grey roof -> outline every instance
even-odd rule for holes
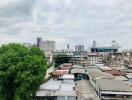
[[[50,91],[58,90],[60,87],[62,83],[62,81],[56,81],[58,80],[54,81],[56,80],[52,80],[48,81],[48,82],[41,85],[40,84],[40,88],[38,89],[43,90],[52,90]]]
[[[89,67],[85,68],[87,69],[87,72],[91,72],[95,71],[102,72],[98,67],[96,67],[92,66],[94,67]]]
[[[74,88],[75,86],[74,80],[63,80],[63,83],[66,84],[71,84]]]
[[[61,79],[68,80],[74,80],[75,79],[74,75],[70,74],[63,74],[65,75],[61,76]]]
[[[123,67],[111,67],[114,69],[119,70],[124,70],[128,68]]]
[[[94,100],[100,100],[99,97],[95,91],[93,87],[90,83],[89,80],[83,80],[79,81],[76,81],[77,86],[76,87],[76,91],[80,92],[78,93],[82,95],[80,96],[84,96],[85,93],[85,96],[90,97],[88,96],[93,95],[94,96]]]
[[[63,83],[60,88],[61,91],[73,91],[73,86],[74,88],[73,84],[65,83]]]
[[[111,74],[104,72],[96,71],[92,71],[94,72],[88,72],[88,75],[92,77],[94,79],[114,79],[114,76]]]
[[[111,79],[99,79],[101,80],[96,80],[96,84],[98,87],[99,88],[103,91],[110,91],[123,92],[132,92],[132,88],[123,81]]]
[[[54,95],[55,96],[77,96],[75,92],[76,91],[67,91],[61,90],[63,91],[56,91]]]
[[[71,70],[71,74],[79,73],[82,74],[86,74],[86,73],[85,69],[78,69],[76,68]]]
[[[72,68],[74,68],[85,69],[85,67],[78,65],[73,65]]]
[[[40,90],[36,92],[36,96],[38,97],[47,96],[53,96],[54,95],[54,91],[48,91]]]
[[[124,76],[113,76],[115,77],[115,81],[116,80],[128,81],[128,79]]]
[[[132,73],[132,70],[130,69],[123,69],[120,71],[128,73]]]

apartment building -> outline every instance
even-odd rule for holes
[[[89,65],[102,64],[103,60],[103,55],[99,55],[98,53],[88,53],[87,56],[88,63]]]

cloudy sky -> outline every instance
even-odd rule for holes
[[[69,43],[73,45],[76,44],[85,44],[87,48],[91,46],[93,40],[96,40],[98,45],[110,45],[110,44],[112,40],[116,40],[123,48],[132,48],[132,0],[0,0],[0,43],[19,42],[23,43],[28,42],[32,42],[32,43],[36,42],[36,37],[40,36],[45,40],[55,40],[57,43],[57,48],[62,48],[66,47],[66,44]]]

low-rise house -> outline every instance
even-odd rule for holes
[[[48,81],[48,82],[41,85],[40,86],[39,90],[36,94],[36,99],[39,100],[76,100],[77,96],[75,90],[75,85],[73,80],[57,80],[59,81],[55,80],[50,80],[52,81]]]
[[[56,100],[54,96],[55,91],[59,91],[60,87],[62,83],[62,81],[59,81],[52,80],[48,81],[48,82],[41,85],[40,86],[39,91],[37,91],[36,95],[36,99],[39,100],[46,100],[44,99],[51,100]]]
[[[132,87],[131,87],[128,85],[123,81],[111,79],[97,79],[96,82],[96,90],[101,99],[102,100],[132,100]]]

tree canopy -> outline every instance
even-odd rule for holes
[[[44,78],[46,74],[47,66],[46,62],[46,58],[43,52],[38,48],[34,46],[33,46],[29,48],[19,44],[9,44],[7,45],[2,45],[0,48],[0,83],[1,93],[3,100],[31,100],[32,96],[34,96],[35,95],[37,90],[44,79]]]

